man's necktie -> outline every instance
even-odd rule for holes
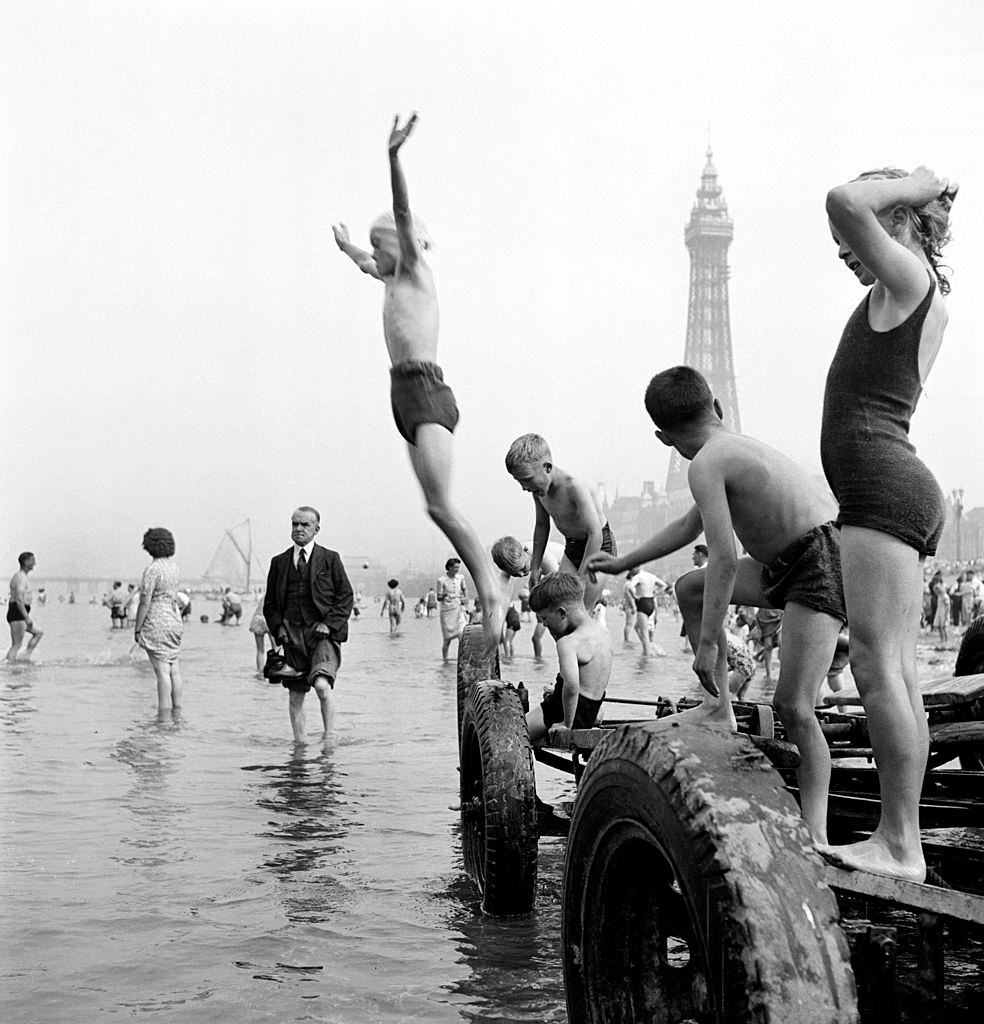
[[[297,568],[299,573],[303,573],[306,566],[306,555],[303,547],[299,552],[297,562]]]

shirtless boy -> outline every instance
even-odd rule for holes
[[[415,112],[401,129],[395,117],[388,142],[393,209],[382,214],[370,227],[371,254],[351,244],[345,224],[332,226],[337,246],[365,273],[384,284],[383,329],[391,364],[391,403],[398,430],[407,442],[412,467],[424,494],[428,514],[449,539],[471,573],[481,599],[483,629],[488,646],[498,644],[505,613],[503,596],[495,588],[493,570],[471,525],[451,503],[450,484],[453,444],[451,438],[459,417],[454,396],[436,362],[439,316],[437,296],[432,274],[423,254],[432,245],[421,222],[412,216],[399,151],[415,126],[417,116]]]
[[[560,669],[553,692],[525,715],[532,745],[543,745],[554,728],[590,728],[596,721],[611,674],[612,652],[610,633],[589,615],[584,603],[584,585],[581,578],[562,571],[545,577],[530,592],[531,607],[556,640]]]
[[[399,587],[399,581],[393,577],[387,583],[388,588],[381,606],[380,617],[389,610],[389,631],[391,637],[398,634],[405,606],[405,598]]]
[[[503,592],[508,592],[512,579],[528,576],[531,568],[531,559],[530,548],[511,536],[504,536],[494,543],[491,550],[492,560],[501,573],[500,581]],[[541,560],[541,570],[545,576],[557,572],[560,562],[549,550],[545,550]],[[542,621],[537,619],[532,638],[535,659],[542,658],[542,636],[546,629]],[[518,633],[519,625],[517,620],[513,630]]]
[[[829,750],[814,713],[817,695],[831,662],[845,616],[840,568],[839,535],[833,524],[838,509],[825,489],[792,461],[770,447],[726,427],[706,381],[695,369],[681,365],[654,376],[645,395],[646,410],[657,426],[656,436],[691,462],[687,478],[696,504],[683,516],[622,558],[600,553],[589,559],[588,571],[619,572],[677,551],[705,532],[709,556],[707,567],[681,575],[675,588],[695,657],[693,668],[706,692],[703,704],[689,713],[736,730],[728,687],[727,646],[724,625],[728,604],[784,608],[784,646],[774,705],[801,757],[798,773],[804,819],[817,842],[826,842],[826,811],[830,772]],[[749,555],[737,557],[735,534]]]
[[[524,490],[532,493],[535,511],[535,522],[530,580],[531,587],[537,585],[541,572],[541,562],[548,538],[552,520],[566,540],[560,571],[585,577],[584,605],[592,609],[603,588],[603,582],[595,578],[587,579],[587,561],[595,552],[602,551],[615,555],[618,550],[594,489],[553,464],[551,452],[544,437],[530,432],[516,439],[509,448],[505,461],[507,470]]]
[[[35,567],[35,555],[29,551],[19,554],[19,569],[10,579],[9,600],[6,615],[11,637],[11,646],[6,655],[6,661],[14,663],[17,659],[26,634],[30,634],[31,638],[25,650],[23,660],[28,661],[43,636],[43,631],[35,627],[30,616],[32,595],[28,575]]]

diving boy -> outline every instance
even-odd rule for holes
[[[371,254],[351,244],[345,224],[332,226],[337,246],[364,272],[384,284],[383,328],[391,363],[391,403],[398,430],[407,442],[411,463],[425,497],[427,512],[450,541],[472,575],[481,600],[483,632],[489,646],[498,644],[505,613],[504,600],[495,585],[491,566],[471,525],[451,503],[450,484],[454,430],[460,416],[452,391],[444,382],[442,372],[436,361],[439,316],[437,296],[432,274],[423,254],[432,246],[423,224],[411,215],[405,178],[398,152],[413,130],[417,117],[414,112],[401,129],[395,116],[388,143],[393,209],[380,215],[370,227]]]
[[[541,746],[555,727],[574,728],[590,728],[596,721],[611,674],[612,650],[610,632],[588,614],[584,601],[584,584],[581,578],[565,572],[560,572],[544,577],[530,592],[530,606],[556,640],[560,669],[553,692],[525,715],[531,743]]]
[[[515,440],[510,447],[505,458],[506,468],[524,490],[532,493],[535,511],[535,523],[529,583],[534,587],[540,577],[542,560],[550,531],[551,519],[565,538],[565,548],[559,571],[585,577],[584,606],[593,608],[604,584],[594,577],[587,578],[587,561],[595,552],[603,551],[613,556],[617,553],[616,544],[594,489],[553,464],[550,448],[543,437],[529,432]]]
[[[731,431],[722,421],[721,408],[701,374],[684,365],[657,374],[646,389],[645,406],[657,428],[656,436],[691,462],[687,477],[695,504],[685,515],[621,558],[599,552],[589,559],[587,569],[613,573],[671,554],[705,533],[709,557],[706,567],[682,575],[676,585],[677,598],[695,656],[693,668],[706,692],[702,706],[689,712],[736,730],[728,686],[727,647],[724,625],[728,604],[783,608],[783,656],[773,704],[801,756],[798,774],[804,819],[817,842],[826,842],[826,811],[830,772],[830,753],[814,713],[817,694],[831,663],[841,626],[846,620],[840,568],[839,535],[833,523],[838,510],[827,490],[787,457],[750,437]],[[737,557],[735,534],[749,555]]]

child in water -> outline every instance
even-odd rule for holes
[[[601,504],[593,488],[553,464],[551,451],[545,439],[538,434],[530,433],[517,438],[509,448],[505,461],[507,470],[525,491],[532,492],[535,513],[535,523],[530,578],[531,587],[536,585],[541,573],[541,563],[549,535],[552,520],[566,541],[559,571],[583,576],[585,582],[585,606],[593,608],[603,588],[603,583],[593,578],[587,579],[586,562],[598,550],[614,554],[618,551],[609,524],[605,521]]]
[[[526,714],[529,736],[533,745],[543,745],[553,728],[590,728],[597,719],[611,673],[612,649],[609,631],[590,616],[584,604],[584,584],[580,578],[564,571],[546,577],[530,591],[530,606],[556,640],[560,667],[553,692]]]
[[[947,317],[943,299],[950,286],[937,267],[941,249],[949,241],[949,212],[958,187],[922,166],[910,173],[889,167],[869,172],[828,192],[826,210],[839,257],[868,292],[847,323],[826,379],[821,437],[821,458],[826,478],[838,502],[844,584],[850,628],[850,666],[866,712],[880,782],[881,816],[875,832],[864,842],[820,850],[835,865],[921,881],[926,871],[919,835],[919,801],[928,753],[928,727],[916,673],[916,643],[921,613],[924,560],[935,553],[944,521],[945,506],[941,489],[908,440],[909,421],[941,345]]]
[[[387,581],[388,589],[381,605],[380,618],[387,610],[389,614],[389,632],[390,636],[398,635],[405,606],[405,598],[399,587],[399,581],[393,578]]]
[[[406,182],[398,152],[413,130],[417,117],[415,112],[401,129],[395,116],[388,143],[393,210],[384,212],[370,227],[371,254],[351,244],[346,226],[342,222],[332,227],[337,246],[365,273],[384,283],[383,328],[391,363],[391,405],[398,429],[407,442],[411,462],[425,498],[428,514],[446,535],[472,575],[481,600],[483,633],[490,648],[498,644],[505,615],[504,599],[495,586],[492,568],[472,527],[450,500],[450,481],[454,432],[459,416],[454,397],[435,361],[438,336],[438,300],[432,274],[423,254],[432,245],[424,227],[410,212]]]

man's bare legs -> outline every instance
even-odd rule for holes
[[[928,751],[928,729],[915,675],[914,644],[918,626],[913,623],[922,597],[922,565],[916,551],[890,535],[865,528],[844,526],[841,530],[841,554],[846,602],[851,631],[850,664],[864,707],[879,778],[881,809],[879,824],[869,840],[845,846],[821,848],[825,856],[837,865],[923,882],[926,870],[919,835],[919,802]]]
[[[36,628],[28,630],[25,621],[15,621],[9,623],[11,635],[11,646],[6,655],[6,660],[11,663],[18,661],[30,661],[35,649],[43,637],[43,631]],[[24,651],[23,657],[19,659],[20,649],[26,635],[32,636]]]
[[[644,612],[637,609],[635,615],[635,620],[634,630],[641,640],[643,656],[648,657],[651,653],[651,648],[649,626],[649,616]]]
[[[332,687],[323,675],[319,675],[314,678],[312,685],[319,700],[323,727],[323,740],[327,743],[332,738],[335,716],[335,699]],[[304,709],[306,691],[289,689],[289,716],[295,742],[300,743],[305,741],[306,716]]]
[[[826,844],[827,807],[831,768],[829,748],[815,713],[818,693],[834,655],[841,621],[792,602],[785,606],[783,625],[786,636],[778,681],[773,701],[776,712],[785,727],[788,739],[798,747],[800,764],[797,770],[802,815],[816,843]]]
[[[495,579],[491,561],[470,524],[450,502],[450,488],[453,442],[453,435],[441,425],[426,422],[418,427],[415,438],[416,444],[408,446],[412,465],[424,494],[428,514],[449,540],[471,574],[477,588],[482,607],[483,630],[487,644],[493,649],[499,642],[505,617],[506,606],[505,595]]]

